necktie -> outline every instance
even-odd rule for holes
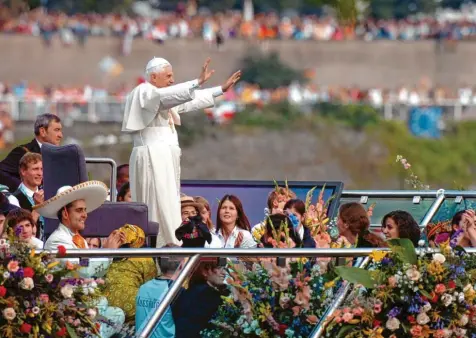
[[[86,249],[86,242],[84,238],[78,233],[73,236],[73,242],[78,249]]]

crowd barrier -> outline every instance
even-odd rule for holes
[[[114,122],[121,123],[125,106],[124,100],[112,97],[107,97],[103,98],[95,98],[88,100],[49,101],[44,99],[38,100],[26,100],[14,98],[0,98],[0,105],[5,107],[15,121],[34,121],[37,116],[44,113],[55,113],[61,118],[94,123],[103,122]],[[369,104],[381,111],[382,117],[388,120],[400,120],[407,121],[409,118],[409,112],[412,107],[423,107],[434,106],[442,108],[442,116],[443,120],[453,120],[458,121],[463,119],[467,114],[476,118],[476,102],[463,103],[458,100],[448,99],[449,100],[431,101],[427,101],[416,104],[402,103],[395,101],[382,102],[378,104],[370,102],[357,102],[364,104]],[[308,106],[319,102],[315,101],[309,102],[294,103],[297,105]]]

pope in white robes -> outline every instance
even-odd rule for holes
[[[146,66],[146,82],[135,87],[128,96],[126,102],[122,131],[132,133],[134,145],[130,159],[130,185],[132,201],[148,204],[149,220],[159,222],[159,232],[157,240],[157,248],[169,243],[179,244],[175,236],[175,230],[181,225],[180,200],[180,160],[181,154],[175,125],[180,125],[182,113],[213,107],[216,97],[220,96],[237,82],[241,75],[240,71],[233,74],[222,86],[205,89],[199,89],[212,75],[214,71],[208,69],[210,58],[204,63],[199,79],[175,85],[172,67],[167,60],[160,58],[153,58]]]

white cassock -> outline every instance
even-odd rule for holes
[[[158,88],[147,82],[141,84],[134,88],[127,98],[122,128],[122,132],[132,132],[134,145],[130,159],[130,188],[133,201],[148,204],[149,220],[159,223],[159,232],[157,240],[157,248],[169,243],[180,244],[175,236],[175,230],[181,225],[180,188],[180,158],[181,154],[175,125],[180,125],[180,114],[215,106],[215,98],[223,94],[221,87],[199,90],[198,79],[164,88]]]

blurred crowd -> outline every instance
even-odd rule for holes
[[[356,86],[350,87],[327,85],[317,85],[313,83],[305,84],[294,83],[288,86],[275,89],[262,89],[257,85],[241,83],[234,89],[225,94],[224,100],[245,104],[264,104],[275,103],[287,100],[301,104],[323,102],[337,102],[345,104],[352,103],[367,103],[378,107],[386,103],[414,105],[423,105],[431,103],[442,104],[449,103],[453,104],[470,105],[476,104],[476,87],[465,84],[461,85],[459,89],[452,89],[444,86],[434,85],[428,80],[422,79],[417,85],[403,85],[397,88],[386,88],[382,87],[364,88]],[[144,80],[139,78],[136,83],[123,83],[112,89],[96,87],[90,85],[76,86],[42,86],[27,82],[22,82],[10,84],[0,82],[0,102],[6,102],[14,100],[37,103],[48,102],[69,102],[77,104],[86,104],[92,101],[122,103],[135,85]]]
[[[0,32],[8,34],[25,34],[43,37],[48,44],[57,33],[65,46],[77,42],[84,45],[88,36],[116,36],[148,39],[162,42],[174,38],[201,38],[206,41],[222,43],[227,39],[239,38],[262,39],[283,39],[333,41],[353,39],[372,40],[405,40],[409,41],[427,39],[472,39],[476,34],[476,18],[472,16],[449,16],[444,19],[424,16],[399,20],[380,20],[366,19],[349,26],[340,26],[335,18],[327,16],[280,16],[275,13],[256,14],[252,20],[247,20],[241,11],[234,11],[212,14],[199,12],[195,4],[192,0],[188,6],[179,8],[174,12],[162,13],[159,18],[139,16],[134,17],[115,14],[78,14],[70,16],[60,12],[49,12],[39,9],[24,13],[16,17],[10,15],[9,9],[0,7]]]

